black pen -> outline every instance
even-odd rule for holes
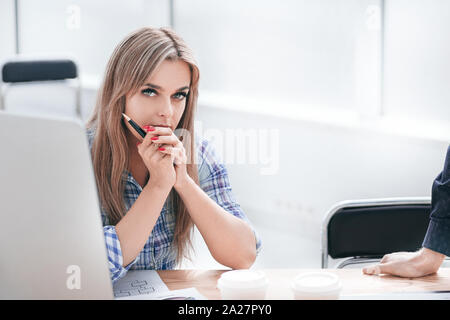
[[[146,131],[145,131],[137,124],[130,118],[125,114],[123,112],[122,114],[128,122],[137,132],[142,138],[145,138],[146,134]]]
[[[138,133],[142,138],[146,138],[145,137],[147,133],[137,124],[130,118],[125,114],[123,112],[122,114],[124,117],[128,122]],[[173,163],[175,166],[175,161]],[[186,299],[189,300],[191,299]]]

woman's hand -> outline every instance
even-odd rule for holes
[[[170,128],[160,127],[155,127],[155,131],[151,132],[153,136],[151,140],[153,144],[158,146],[157,151],[165,156],[170,158],[174,166],[175,171],[176,175],[176,179],[173,185],[175,189],[179,188],[190,179],[189,175],[187,174],[187,170],[186,166],[187,160],[186,152],[183,144],[173,132]]]
[[[445,257],[443,254],[434,251],[426,248],[423,248],[417,252],[399,252],[386,255],[382,259],[379,264],[363,268],[363,273],[371,275],[374,274],[381,274],[381,273],[404,277],[412,278],[425,276],[436,272],[441,265]]]
[[[176,179],[176,174],[171,156],[158,150],[159,145],[153,142],[152,138],[160,134],[160,129],[166,129],[164,128],[152,128],[146,126],[142,128],[147,131],[147,134],[142,142],[137,145],[138,152],[142,159],[150,174],[149,182],[146,184],[162,188],[171,188],[174,186]]]

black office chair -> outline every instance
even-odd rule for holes
[[[429,197],[422,198],[401,198],[348,201],[340,202],[329,210],[323,222],[322,229],[322,268],[328,268],[328,261],[329,257],[342,260],[335,268],[342,268],[350,266],[374,263],[378,261],[386,254],[402,251],[416,251],[421,248],[428,227],[431,202]]]
[[[0,110],[5,110],[5,98],[8,88],[17,84],[23,84],[33,82],[43,82],[47,83],[49,81],[66,82],[70,85],[75,82],[75,111],[77,116],[81,119],[81,87],[78,75],[77,66],[75,62],[69,59],[47,59],[33,60],[21,58],[15,58],[3,64],[2,69],[2,85],[0,89]]]

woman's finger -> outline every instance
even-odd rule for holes
[[[176,164],[180,164],[185,163],[185,161],[186,157],[183,149],[177,147],[173,147],[165,145],[163,145],[157,150],[160,151],[160,152],[171,156]]]
[[[179,145],[181,143],[176,136],[172,134],[171,136],[164,136],[160,135],[160,136],[157,135],[152,137],[151,140],[153,143],[162,144],[166,144],[171,145],[175,147]]]
[[[159,152],[158,151],[159,144],[152,143],[152,142],[151,138],[154,136],[153,133],[146,128],[148,132],[143,141],[137,145],[138,152],[142,157],[147,159],[151,159],[155,156],[156,160],[160,160],[163,158]]]
[[[177,153],[174,147],[172,147],[168,145],[161,145],[158,149],[159,152],[166,155],[170,156],[174,161],[177,156],[176,155],[176,153]]]
[[[145,157],[151,161],[156,160],[154,161],[158,161],[164,158],[165,156],[166,155],[158,151],[157,147],[153,146],[149,146],[144,152],[144,157]]]
[[[147,141],[151,141],[150,139],[148,140],[143,139],[145,140],[141,143],[138,143],[137,145],[138,153],[142,156],[147,157],[147,158],[155,154],[158,154],[157,148],[158,150],[158,145],[152,143]]]
[[[169,136],[173,134],[173,132],[171,128],[165,127],[159,127],[155,126],[157,127],[153,127],[154,129],[155,130],[151,132],[157,135]]]
[[[152,145],[152,138],[156,136],[156,135],[153,130],[152,132],[150,127],[144,126],[143,128],[147,133],[145,137],[141,142],[139,145],[140,146],[146,148],[151,145]]]

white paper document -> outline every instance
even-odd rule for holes
[[[130,270],[124,277],[115,282],[113,286],[114,296],[117,298],[122,297],[126,297],[144,294],[161,294],[169,291],[168,287],[164,283],[161,279],[158,274],[155,270]]]
[[[190,288],[170,291],[155,270],[129,270],[125,276],[114,283],[113,287],[114,295],[117,300],[206,300],[206,298],[199,293],[195,288]]]
[[[208,300],[204,296],[200,294],[196,288],[187,288],[184,289],[168,291],[161,293],[154,293],[137,295],[133,296],[121,297],[116,298],[116,300]]]

